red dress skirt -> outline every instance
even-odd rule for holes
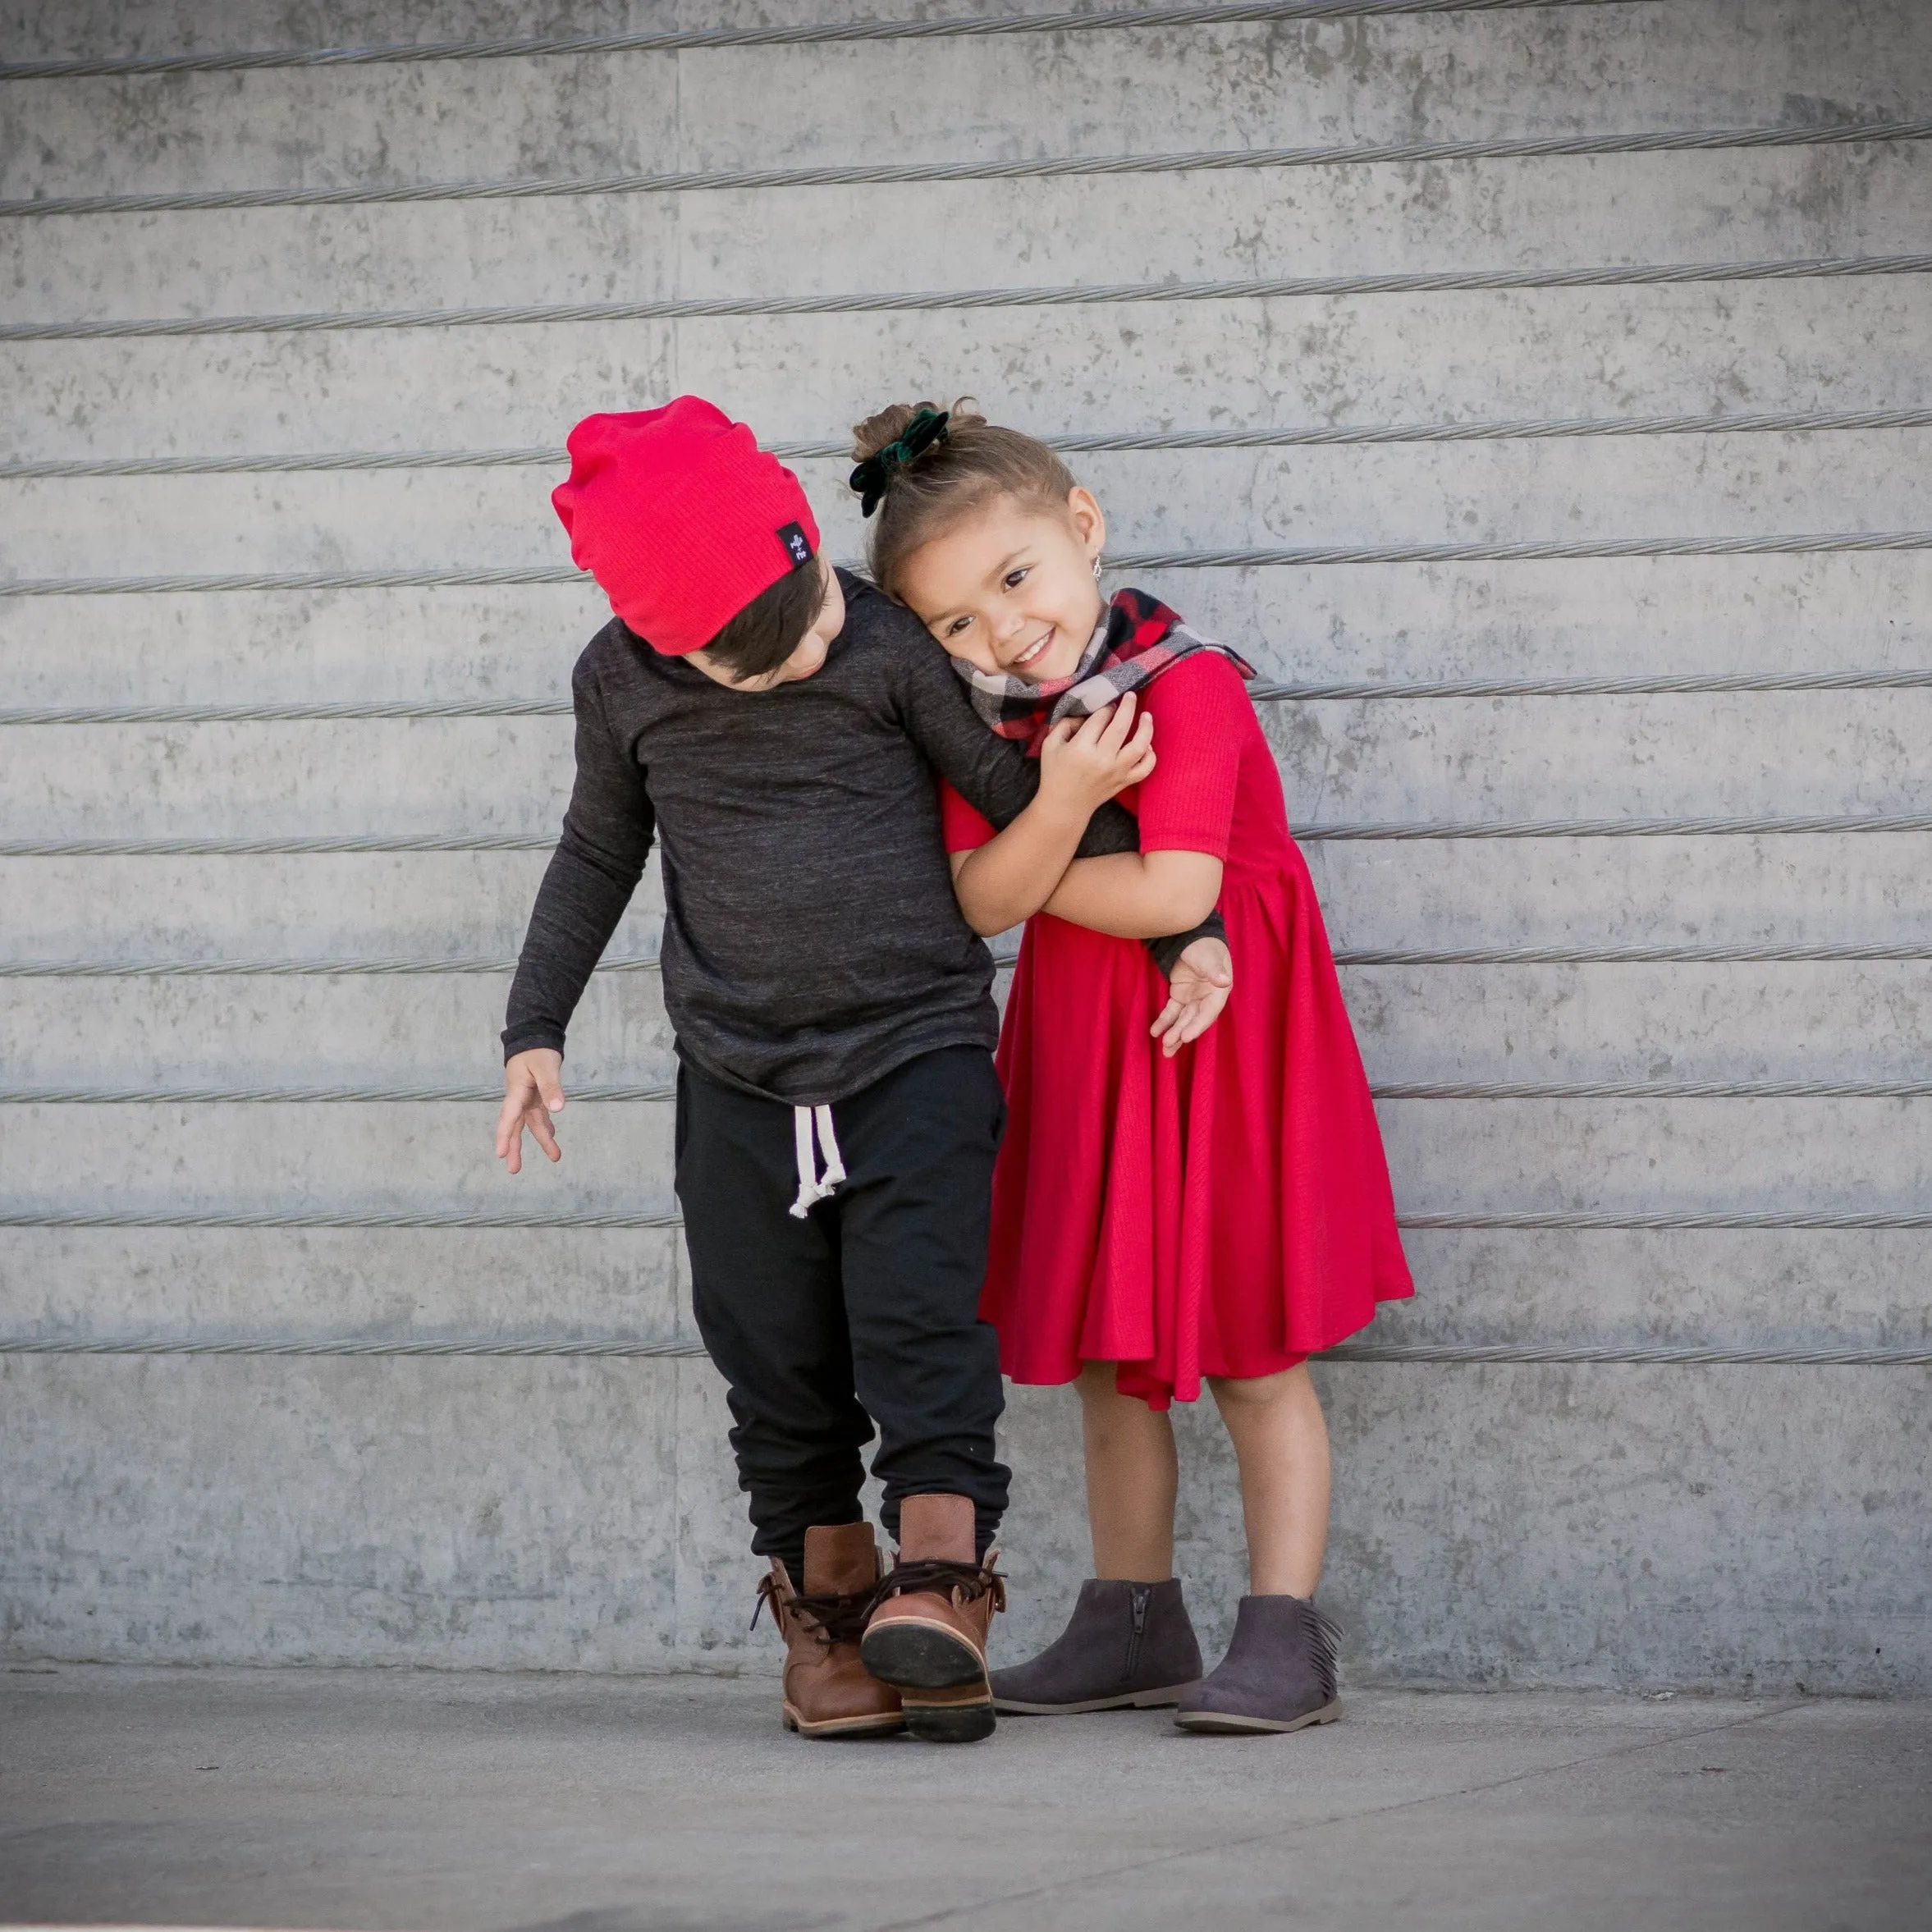
[[[1215,1027],[1170,1060],[1148,1031],[1165,1000],[1165,980],[1140,942],[1101,934],[1042,913],[1028,923],[998,1051],[1010,1120],[996,1173],[991,1252],[981,1313],[998,1329],[1004,1371],[1020,1384],[1064,1384],[1087,1362],[1117,1362],[1117,1387],[1158,1408],[1198,1398],[1202,1376],[1259,1377],[1289,1367],[1367,1325],[1380,1302],[1412,1294],[1378,1124],[1307,868],[1289,835],[1278,771],[1239,675],[1218,652],[1186,657],[1141,692],[1155,719],[1156,772],[1120,799],[1139,816],[1142,850],[1198,850],[1224,860],[1221,909],[1234,963],[1234,991]],[[970,850],[993,837],[993,827],[946,787],[943,799],[949,850]]]

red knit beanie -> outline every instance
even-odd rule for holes
[[[698,396],[684,396],[656,410],[588,416],[568,437],[570,478],[552,492],[552,501],[570,538],[573,561],[593,576],[625,625],[662,654],[681,655],[702,648],[758,596],[817,554],[820,533],[797,478],[775,458],[758,450],[753,433]]]

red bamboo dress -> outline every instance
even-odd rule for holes
[[[1289,834],[1279,773],[1240,675],[1221,652],[1201,650],[1156,677],[1139,695],[1155,720],[1156,772],[1120,799],[1138,815],[1142,850],[1184,849],[1218,857],[1235,987],[1220,1020],[1197,1042],[1167,1060],[1148,1032],[1165,1000],[1165,980],[1140,942],[1097,933],[1041,913],[1027,924],[998,1052],[1010,1119],[996,1172],[991,1243],[981,1313],[998,1329],[1004,1371],[1020,1384],[1064,1384],[1088,1361],[1118,1362],[1117,1387],[1158,1408],[1197,1399],[1203,1376],[1252,1378],[1284,1370],[1367,1325],[1380,1302],[1412,1294],[1378,1125],[1309,873]],[[989,823],[946,787],[942,796],[948,849],[972,850],[995,836]]]

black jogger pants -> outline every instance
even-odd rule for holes
[[[794,1216],[800,1186],[794,1109],[739,1092],[684,1064],[677,1080],[676,1181],[692,1266],[694,1316],[707,1353],[727,1381],[740,1485],[749,1495],[755,1553],[781,1557],[800,1582],[806,1527],[860,1520],[861,1449],[879,1432],[872,1471],[884,1484],[883,1522],[896,1537],[900,1502],[908,1495],[948,1492],[973,1498],[983,1552],[1006,1505],[1009,1472],[996,1458],[995,1427],[1004,1405],[996,1335],[977,1313],[987,1258],[991,1174],[1006,1111],[989,1053],[960,1045],[920,1055],[831,1110],[846,1178],[831,1195]]]

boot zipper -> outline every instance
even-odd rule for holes
[[[1128,1685],[1131,1687],[1136,1674],[1151,1595],[1151,1586],[1135,1584],[1130,1590],[1132,1626],[1127,1655],[1125,1676]]]

